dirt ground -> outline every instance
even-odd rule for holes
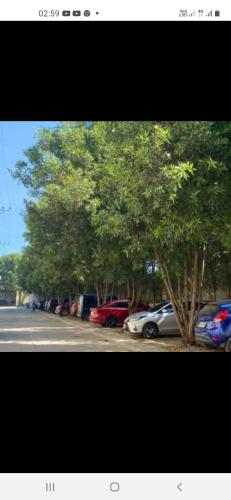
[[[219,349],[205,346],[197,346],[185,347],[182,343],[181,339],[179,336],[167,337],[169,336],[164,336],[160,338],[162,339],[154,340],[151,342],[161,342],[162,347],[163,347],[172,352],[224,352],[223,349]]]

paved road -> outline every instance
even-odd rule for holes
[[[0,307],[0,351],[8,352],[13,351],[33,352],[40,351],[48,352],[51,351],[65,351],[69,352],[73,351],[102,352],[134,352],[145,351],[149,352],[166,351],[161,342],[132,339],[119,328],[111,329],[104,328],[100,326],[74,318],[61,318],[53,314],[37,311],[33,312],[24,308],[8,307]]]

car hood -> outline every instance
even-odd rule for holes
[[[206,315],[204,316],[199,316],[197,319],[196,324],[200,323],[201,321],[204,322],[212,321],[214,320],[214,316],[210,316]]]
[[[130,315],[126,318],[126,320],[131,319],[135,319],[141,316],[141,315],[144,316],[152,315],[155,313],[146,310],[142,310],[144,311],[137,312]]]

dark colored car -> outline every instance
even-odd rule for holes
[[[113,300],[108,303],[102,305],[98,307],[91,309],[90,321],[96,322],[109,327],[113,327],[117,326],[122,325],[125,319],[129,315],[128,308],[128,299],[116,299],[118,300]],[[146,310],[149,307],[139,303],[137,310],[138,312]]]
[[[89,318],[90,313],[90,309],[97,306],[97,295],[95,294],[83,294],[79,296],[79,298],[77,308],[77,317],[79,317],[84,320],[88,320]]]
[[[47,301],[43,300],[40,300],[39,302],[38,309],[44,311],[45,309],[45,302]]]
[[[49,312],[55,313],[55,310],[58,305],[58,300],[54,298],[52,298],[49,302],[47,309],[48,313]]]
[[[0,299],[0,306],[8,306],[8,304],[7,300],[4,299]]]
[[[212,302],[208,304],[200,311],[198,319],[196,324],[195,331],[196,342],[199,344],[210,345],[216,347],[223,346],[226,352],[231,352],[231,300],[224,301]]]

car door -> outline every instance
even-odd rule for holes
[[[158,323],[159,331],[165,332],[171,334],[176,334],[179,329],[176,319],[176,317],[173,308],[171,304],[170,304],[166,306],[161,310],[161,315],[160,319]]]
[[[122,324],[125,319],[128,315],[128,302],[126,301],[119,301],[111,305],[111,315],[115,316],[117,319],[119,324]]]

